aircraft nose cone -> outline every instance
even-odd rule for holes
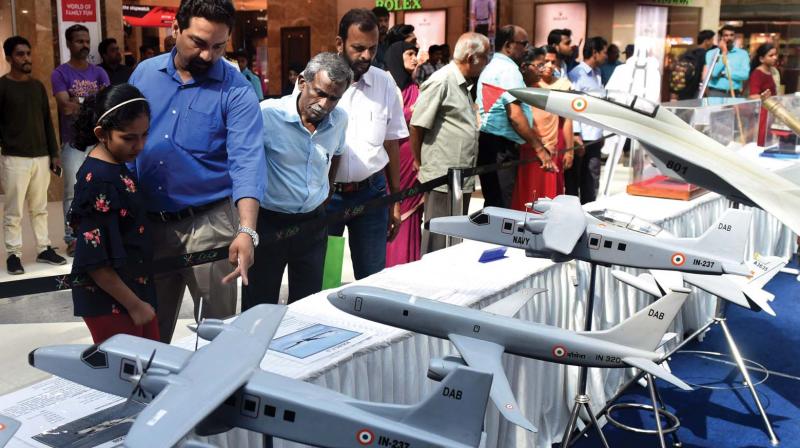
[[[549,90],[538,88],[525,88],[523,89],[513,89],[509,91],[510,94],[525,103],[542,110],[545,110],[549,96]]]

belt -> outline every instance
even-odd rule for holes
[[[164,211],[158,212],[148,212],[147,215],[153,220],[164,222],[178,222],[210,210],[218,206],[224,202],[228,201],[228,198],[224,198],[210,203],[198,206],[192,206],[173,212]]]
[[[372,178],[378,175],[383,175],[383,172],[379,171],[378,172],[361,181],[357,182],[341,183],[334,183],[333,188],[335,193],[349,193],[359,191],[364,189],[368,187]]]

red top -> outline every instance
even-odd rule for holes
[[[768,90],[774,95],[777,94],[777,90],[774,79],[770,74],[766,74],[757,68],[751,74],[749,81],[749,87],[750,95],[760,94]],[[762,107],[759,116],[759,123],[757,144],[764,147],[766,135],[766,128],[767,110]]]

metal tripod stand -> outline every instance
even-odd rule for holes
[[[773,429],[769,418],[764,409],[756,391],[743,358],[728,326],[726,320],[726,313],[727,301],[718,298],[715,316],[699,329],[694,332],[666,354],[657,364],[661,364],[689,343],[704,333],[714,325],[719,324],[723,331],[732,356],[757,407],[772,445],[777,446],[780,442]],[[586,433],[592,424],[595,424],[600,417],[607,416],[615,401],[619,399],[631,386],[647,375],[645,372],[641,371],[624,385],[606,404],[592,420],[592,423],[583,428],[576,438]],[[650,394],[653,399],[653,408],[665,410],[653,382],[649,377],[649,386],[655,390]],[[658,417],[656,419],[661,446],[665,447],[663,434],[671,432],[672,428],[662,429]],[[649,405],[643,405],[639,408],[650,409]],[[680,443],[675,437],[675,445],[679,447]]]
[[[578,416],[583,408],[589,416],[594,427],[603,444],[604,448],[609,448],[608,443],[599,425],[595,416],[590,407],[591,400],[586,391],[587,385],[588,368],[581,366],[579,371],[578,384],[578,390],[574,399],[574,403],[568,424],[566,428],[561,443],[561,447],[567,447],[571,445],[571,435],[576,428]],[[588,295],[586,303],[586,311],[584,319],[584,331],[591,331],[595,290],[597,264],[591,262],[590,283]]]

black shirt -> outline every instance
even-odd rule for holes
[[[146,264],[152,262],[153,254],[151,238],[142,195],[137,189],[135,177],[124,164],[114,164],[88,156],[78,172],[74,199],[68,215],[68,221],[77,237],[76,251],[72,270],[72,274],[85,274],[92,270],[106,266],[113,267],[127,286],[141,299],[156,307],[156,296],[151,276],[134,276],[126,273],[125,266],[134,263]],[[83,317],[127,313],[126,309],[102,289],[91,283],[87,286],[77,286],[72,289],[75,315]]]
[[[109,78],[111,85],[116,85],[124,83],[127,83],[133,71],[134,70],[126,65],[118,65],[114,70],[104,63],[98,66],[105,70]]]
[[[43,156],[58,157],[58,146],[51,117],[47,93],[43,84],[35,79],[24,81],[13,80],[7,76],[3,76],[0,80],[0,146],[2,146],[2,154],[6,156],[31,157],[39,157]]]
[[[695,68],[693,75],[689,78],[686,79],[686,86],[683,90],[678,92],[678,98],[682,100],[685,99],[693,99],[697,97],[699,85],[702,80],[703,71],[705,63],[705,55],[707,50],[701,47],[686,52],[680,59],[691,62]]]

